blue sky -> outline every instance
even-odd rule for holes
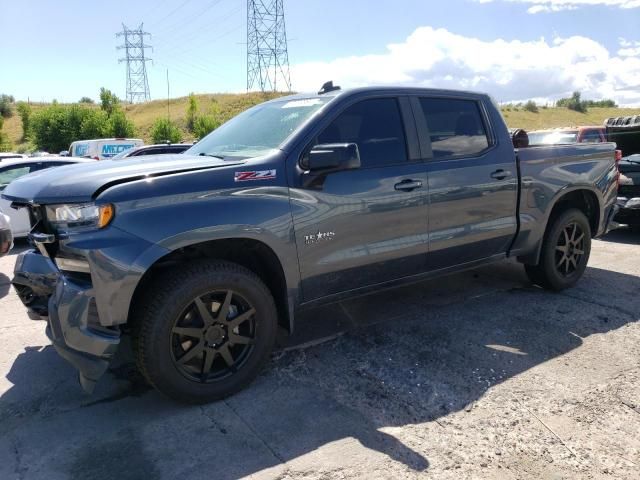
[[[294,90],[316,89],[328,78],[347,86],[389,83],[465,88],[488,91],[502,102],[532,98],[547,102],[578,88],[591,97],[610,96],[625,104],[640,105],[640,0],[451,0],[435,2],[420,0],[368,1],[360,0],[284,0]],[[153,64],[147,67],[152,98],[166,97],[165,70],[169,69],[172,97],[195,92],[237,92],[245,90],[246,34],[246,0],[112,0],[100,3],[75,0],[0,0],[1,59],[0,92],[13,94],[17,99],[74,101],[85,95],[95,98],[102,85],[125,97],[125,66],[117,61],[124,52],[115,50],[120,41],[115,36],[124,23],[132,28],[143,22],[145,30],[151,33]]]

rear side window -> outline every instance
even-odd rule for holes
[[[453,156],[472,156],[480,153],[489,147],[489,141],[480,110],[477,102],[472,100],[437,98],[421,98],[420,101],[429,131],[434,159]]]
[[[602,141],[601,134],[600,136],[600,131],[595,129],[591,129],[593,130],[586,130],[583,135],[582,142],[587,143],[601,143]]]
[[[363,167],[376,167],[394,164],[407,161],[407,151],[403,125],[397,100],[393,98],[382,98],[362,101],[348,108],[325,129],[318,137],[317,144],[346,143],[357,143]]]

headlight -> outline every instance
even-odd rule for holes
[[[114,206],[110,204],[98,205],[90,203],[88,204],[77,204],[55,205],[47,206],[47,218],[49,222],[59,229],[80,229],[103,228],[109,224],[113,218],[115,213]]]

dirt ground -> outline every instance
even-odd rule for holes
[[[263,478],[267,479],[414,478],[463,479],[640,479],[640,236],[621,229],[594,243],[590,265],[580,285],[561,294],[550,294],[528,284],[520,265],[506,263],[349,301],[309,312],[298,319],[305,323],[286,349],[278,351],[259,379],[248,389],[225,401],[201,407],[177,405],[147,388],[123,355],[89,397],[80,392],[73,369],[57,356],[44,335],[44,322],[31,320],[8,284],[15,255],[0,260],[0,479],[206,479]]]

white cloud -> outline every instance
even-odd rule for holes
[[[527,4],[532,5],[526,11],[531,14],[556,12],[570,10],[574,10],[586,6],[601,6],[616,7],[626,9],[640,8],[640,0],[501,0],[505,2]],[[491,3],[498,0],[474,0],[478,3]]]
[[[293,87],[299,91],[316,91],[324,81],[331,80],[344,87],[388,84],[476,90],[488,92],[499,101],[519,101],[533,98],[539,101],[549,101],[569,95],[572,91],[580,90],[587,99],[612,98],[621,105],[640,105],[640,55],[630,50],[640,47],[639,42],[620,39],[621,50],[614,56],[600,43],[582,36],[554,39],[551,43],[545,40],[527,41],[497,39],[488,41],[462,36],[443,29],[419,27],[404,42],[388,45],[385,53],[338,58],[330,61],[307,62],[295,65],[291,67]]]
[[[622,48],[618,50],[618,56],[623,57],[640,57],[640,41],[630,41],[620,37],[619,42]]]

